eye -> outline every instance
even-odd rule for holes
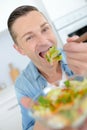
[[[44,27],[46,28],[43,28],[42,32],[46,32],[51,28],[48,27]]]
[[[30,37],[29,35],[26,39],[26,41],[33,39],[34,36],[32,34]]]

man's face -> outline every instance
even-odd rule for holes
[[[14,45],[15,47],[21,54],[26,55],[32,60],[35,65],[39,66],[43,66],[44,63],[44,65],[48,64],[48,63],[45,58],[45,55],[46,53],[49,49],[51,47],[54,45],[57,45],[57,41],[55,36],[53,32],[51,27],[48,22],[45,18],[41,13],[36,11],[31,11],[33,12],[29,12],[28,14],[17,19],[13,25],[13,27],[12,28],[17,35],[17,44],[19,45]]]

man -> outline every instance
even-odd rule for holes
[[[47,82],[52,83],[58,80],[61,80],[63,77],[64,76],[62,72],[65,72],[65,75],[70,76],[74,75],[73,74],[73,73],[70,69],[71,68],[74,72],[78,72],[79,64],[74,65],[74,64],[77,60],[77,59],[80,60],[78,57],[83,55],[82,50],[78,53],[76,49],[74,50],[77,52],[73,52],[73,44],[77,45],[77,43],[73,43],[70,47],[72,53],[69,52],[69,45],[66,45],[64,48],[67,54],[67,58],[70,68],[68,66],[66,60],[65,55],[63,51],[61,51],[62,57],[62,58],[61,62],[54,62],[53,64],[49,64],[46,59],[45,56],[48,50],[53,46],[58,44],[55,36],[53,32],[52,28],[43,14],[36,8],[32,6],[22,6],[20,7],[19,7],[12,12],[8,20],[8,28],[11,35],[14,41],[14,47],[20,54],[28,56],[31,60],[31,62],[29,64],[19,77],[16,82],[15,87],[18,100],[19,104],[20,104],[22,116],[22,120],[23,130],[33,130],[31,129],[37,130],[41,129],[42,130],[46,130],[46,128],[45,128],[37,122],[35,124],[35,120],[29,116],[29,110],[26,108],[28,107],[31,100],[33,98],[37,95],[37,93],[41,91],[47,86]],[[72,40],[70,41],[68,42],[73,42],[76,37],[73,38],[69,40]],[[75,58],[74,54],[76,55],[77,53],[76,59]],[[83,69],[81,67],[82,72],[81,73],[83,72]],[[82,66],[84,67],[82,61]],[[70,64],[71,62],[72,59],[72,64]],[[87,63],[83,62],[86,64],[87,66]],[[86,58],[85,54],[84,55]],[[70,59],[69,57],[70,54]]]

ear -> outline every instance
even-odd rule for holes
[[[20,54],[25,55],[24,50],[14,43],[13,47],[17,50]]]

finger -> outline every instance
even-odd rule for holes
[[[69,67],[74,73],[82,75],[87,75],[87,64],[83,62],[74,60],[75,59],[67,58],[68,65]]]
[[[85,52],[81,53],[80,52],[76,53],[70,52],[66,52],[66,56],[69,58],[81,61],[82,62],[86,62],[87,64],[87,54]]]
[[[75,35],[73,36],[68,38],[67,41],[68,42],[72,42],[79,38],[79,36]]]
[[[68,43],[64,45],[63,50],[66,52],[79,52],[83,53],[86,52],[87,54],[87,44],[85,43],[77,43],[73,42],[70,44]]]
[[[80,75],[81,75],[78,67],[77,67],[73,65],[70,64],[68,65],[69,67],[73,72],[74,73]]]
[[[72,65],[80,68],[87,69],[87,64],[86,63],[79,60],[77,60],[73,58],[67,57],[67,61],[68,65]]]
[[[70,65],[71,66],[69,66],[71,70],[72,70],[75,75],[84,76],[86,75],[84,71],[84,74],[82,70],[80,72],[80,69],[78,67]]]

